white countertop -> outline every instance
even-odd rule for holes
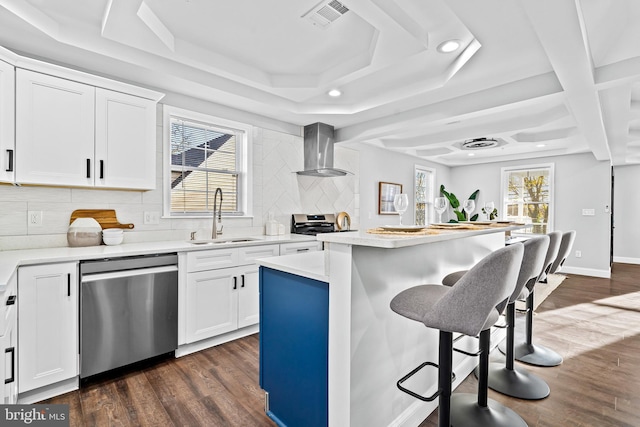
[[[67,247],[45,248],[8,251],[0,251],[0,293],[3,293],[11,276],[19,266],[96,259],[107,257],[131,256],[158,253],[181,252],[218,249],[233,247],[299,242],[316,240],[315,236],[289,234],[275,236],[224,236],[219,240],[247,237],[255,240],[241,242],[216,244],[210,245],[195,245],[186,241],[165,241],[132,243],[113,246]]]
[[[351,245],[393,249],[455,239],[478,235],[518,230],[528,227],[527,225],[512,225],[504,227],[492,227],[480,230],[456,230],[438,229],[438,234],[428,235],[412,235],[408,233],[404,235],[370,234],[365,231],[360,231],[333,233],[318,234],[317,239],[325,242]]]
[[[257,259],[256,261],[259,265],[281,271],[316,280],[329,283],[329,277],[325,271],[325,255],[324,251],[314,251],[305,253],[293,254],[267,258]]]

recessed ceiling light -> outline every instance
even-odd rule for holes
[[[460,46],[460,42],[457,40],[447,40],[438,45],[437,50],[442,53],[448,53],[456,51]]]
[[[341,96],[341,91],[337,89],[333,89],[328,92],[329,97],[330,96],[333,97],[337,97]]]
[[[546,144],[537,144],[536,147],[541,148],[546,146]]]
[[[468,153],[468,156],[475,156],[475,153]]]

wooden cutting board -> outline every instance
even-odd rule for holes
[[[70,225],[76,218],[93,218],[100,224],[103,229],[111,228],[134,229],[134,224],[122,224],[117,221],[115,210],[99,209],[79,209],[81,210],[76,210],[71,214]]]

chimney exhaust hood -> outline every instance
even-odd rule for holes
[[[344,176],[352,173],[344,170],[334,168],[334,127],[323,123],[316,123],[304,126],[304,170],[296,173],[302,175],[320,177],[331,177]]]

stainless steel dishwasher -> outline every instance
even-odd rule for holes
[[[81,285],[80,306],[80,377],[85,378],[109,370],[173,351],[177,348],[177,326],[178,274],[176,253],[146,256],[138,256],[85,261],[80,264]]]

